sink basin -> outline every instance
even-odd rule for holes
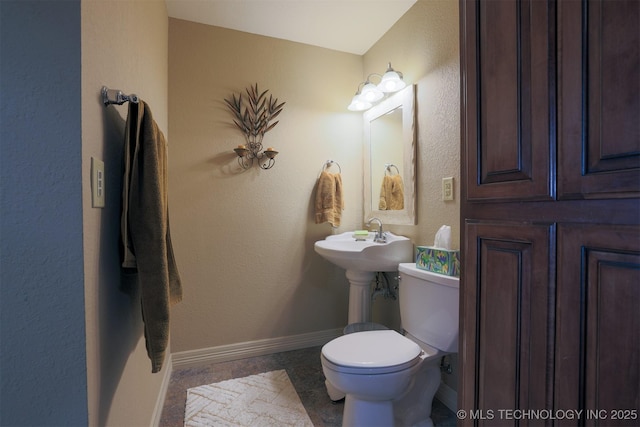
[[[389,232],[385,233],[387,242],[379,243],[374,241],[375,232],[370,233],[365,237],[359,235],[357,240],[354,236],[354,232],[346,232],[341,234],[328,236],[325,240],[317,241],[314,246],[317,253],[332,263],[346,270],[346,276],[350,283],[348,322],[352,323],[367,322],[371,320],[371,284],[377,272],[392,272],[397,271],[399,263],[410,262],[413,257],[413,244],[407,237],[395,235]]]
[[[334,264],[347,270],[366,272],[397,271],[399,263],[412,261],[413,256],[413,245],[410,239],[406,237],[395,235],[389,232],[386,233],[386,243],[380,243],[374,242],[374,232],[369,233],[365,240],[355,240],[353,232],[347,232],[329,236],[324,240],[318,241],[315,244],[315,251],[324,258]]]

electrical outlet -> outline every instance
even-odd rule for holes
[[[442,178],[442,200],[446,201],[450,201],[454,200],[454,196],[453,177]]]
[[[105,205],[105,179],[104,162],[93,157],[91,159],[91,174],[92,196],[92,207],[97,208],[103,208]]]

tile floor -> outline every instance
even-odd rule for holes
[[[172,373],[159,427],[174,427],[183,426],[183,421],[187,389],[201,385],[213,383],[234,378],[238,378],[279,369],[285,369],[315,427],[340,427],[342,422],[343,401],[336,403],[331,402],[326,392],[320,359],[320,347],[291,351],[227,362],[204,365],[196,367],[175,369]],[[435,399],[432,411],[432,418],[436,426],[456,426],[456,415]]]

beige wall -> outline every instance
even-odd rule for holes
[[[388,226],[392,231],[411,237],[415,245],[432,245],[437,231],[443,224],[450,225],[452,230],[452,248],[460,249],[460,207],[459,203],[460,121],[459,16],[457,0],[419,0],[364,56],[364,74],[384,72],[389,61],[396,70],[403,72],[405,80],[416,85],[417,135],[417,226]],[[383,300],[374,304],[374,314],[390,323],[398,322],[397,305]],[[454,177],[454,201],[441,201],[441,182],[443,177]],[[453,355],[451,359],[453,367],[453,375],[443,375],[443,379],[452,389],[457,389],[457,356]]]
[[[332,233],[329,224],[315,225],[313,218],[313,201],[317,176],[328,158],[341,164],[346,196],[346,207],[339,232],[361,227],[362,161],[361,117],[346,110],[362,72],[362,60],[360,56],[174,19],[169,19],[169,44],[170,202],[173,242],[184,288],[184,300],[176,307],[172,321],[172,351],[178,352],[262,339],[308,333],[344,327],[347,317],[348,289],[343,271],[330,265],[314,252],[313,243]],[[242,135],[234,126],[223,99],[257,82],[261,89],[286,102],[278,125],[266,135],[264,143],[280,152],[272,169],[264,171],[254,166],[245,172],[239,168],[233,148],[244,142]]]
[[[120,290],[118,242],[120,215],[120,190],[122,171],[122,151],[123,133],[128,105],[104,107],[99,98],[100,88],[104,85],[130,93],[135,93],[149,103],[160,128],[167,134],[168,74],[167,66],[168,48],[168,19],[164,0],[142,1],[82,0],[82,148],[84,253],[89,425],[138,426],[150,425],[165,372],[152,375],[150,362],[146,355],[139,299],[135,296],[129,296]],[[91,208],[90,175],[91,156],[105,161],[106,189],[106,207],[102,209]]]
[[[459,204],[457,200],[459,169],[459,97],[458,6],[455,0],[418,2],[365,56],[359,56],[173,19],[169,23],[170,164],[171,214],[176,254],[185,284],[185,301],[175,308],[172,326],[172,348],[175,352],[342,327],[346,321],[347,298],[344,272],[324,261],[313,251],[313,242],[331,233],[329,226],[313,224],[312,203],[317,175],[326,158],[340,162],[347,194],[341,232],[362,226],[362,115],[345,109],[359,82],[370,72],[383,72],[388,61],[404,73],[406,81],[417,84],[418,144],[418,224],[414,226],[386,226],[389,230],[412,237],[415,244],[432,244],[436,232],[442,224],[452,225],[454,248],[459,248]],[[232,148],[244,141],[233,125],[222,99],[254,82],[287,103],[278,126],[264,138],[267,144],[281,151],[274,169],[239,171]],[[374,320],[398,327],[397,304],[383,299],[374,302]],[[441,179],[455,176],[456,201],[441,201]]]

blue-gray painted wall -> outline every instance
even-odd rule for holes
[[[52,425],[79,426],[87,424],[86,352],[82,234],[81,107],[81,0],[24,1],[0,0],[0,317],[0,425]]]

